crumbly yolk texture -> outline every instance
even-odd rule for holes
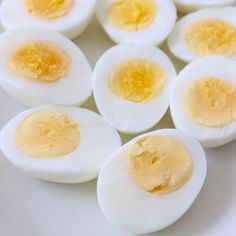
[[[205,20],[201,20],[190,23],[185,29],[184,35],[186,44],[189,49],[195,54],[199,56],[211,55],[214,54],[228,56],[232,56],[236,55],[236,28],[228,23],[222,20],[214,19],[209,19]]]
[[[202,125],[212,127],[221,127],[235,120],[236,120],[236,84],[225,80],[214,77],[205,77],[207,78],[202,78],[195,81],[188,87],[184,95],[185,109],[189,117],[194,121]]]
[[[131,176],[135,183],[142,188],[147,191],[152,193],[163,194],[168,194],[176,191],[183,187],[191,177],[193,168],[192,159],[187,151],[182,144],[172,138],[167,136],[158,135],[156,136],[146,137],[140,140],[133,144],[131,148],[129,153],[128,164],[128,169]]]
[[[117,66],[112,72],[109,79],[110,86],[113,93],[123,99],[133,102],[144,102],[150,100],[159,94],[160,94],[164,87],[166,78],[165,72],[161,66],[152,61],[144,59],[131,59]]]
[[[158,8],[154,0],[114,0],[108,10],[108,19],[111,24],[118,28],[122,30],[134,32],[134,31],[138,31],[143,30],[149,26],[154,20],[157,14]]]
[[[25,9],[26,7],[27,12],[35,17],[39,18],[43,20],[53,20],[64,16],[68,14],[71,9],[73,5],[73,0],[25,0],[24,3]]]
[[[39,82],[53,82],[58,80],[65,76],[68,71],[69,65],[69,57],[67,53],[59,46],[54,43],[49,42],[45,41],[29,41],[19,45],[13,49],[10,53],[8,60],[8,65],[11,71],[17,75],[23,78]]]
[[[68,154],[72,152],[77,149],[80,143],[80,134],[78,126],[69,116],[63,113],[54,111],[44,111],[42,112],[36,112],[27,117],[18,128],[16,132],[16,143],[19,149],[28,155],[32,157],[41,158],[47,158],[60,157]]]

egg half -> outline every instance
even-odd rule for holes
[[[189,64],[180,72],[172,91],[170,105],[172,118],[176,128],[190,134],[194,137],[199,140],[204,147],[216,147],[227,143],[236,138],[236,83],[235,79],[236,69],[236,63],[234,60],[220,56],[209,56],[197,60]]]
[[[105,163],[100,172],[98,179],[97,191],[98,201],[101,209],[106,218],[112,223],[119,226],[132,233],[148,233],[160,230],[168,226],[177,220],[185,213],[195,200],[204,182],[206,174],[206,160],[204,152],[200,144],[194,139],[186,134],[174,129],[163,129],[141,135],[135,138],[116,151]]]
[[[27,106],[33,106],[45,104],[66,105],[80,105],[88,99],[92,91],[92,70],[86,58],[80,49],[72,42],[60,34],[51,30],[44,28],[32,26],[29,26],[6,31],[0,35],[0,49],[1,53],[0,62],[0,85],[4,90]]]
[[[24,26],[31,25],[46,27],[59,32],[63,34],[68,38],[72,39],[82,33],[88,24],[95,10],[96,0],[32,0],[4,0],[1,5],[0,13],[2,25],[3,25],[5,29],[12,29]]]
[[[154,126],[164,115],[169,105],[170,91],[172,85],[176,77],[176,72],[174,67],[168,56],[159,49],[152,46],[137,44],[121,44],[109,49],[104,53],[95,66],[93,82],[93,90],[96,104],[100,112],[107,121],[115,128],[124,133],[140,133]]]
[[[187,13],[190,12],[195,11],[202,8],[219,7],[221,7],[234,4],[236,1],[234,0],[213,0],[215,1],[209,0],[174,0],[175,3],[178,10],[179,11],[183,13]]]
[[[200,57],[211,55],[220,55],[225,56],[236,59],[236,7],[224,7],[220,8],[203,9],[185,16],[178,21],[175,26],[171,34],[168,39],[168,44],[171,51],[176,57],[186,62],[192,61]]]
[[[121,146],[120,138],[118,133],[104,121],[102,117],[91,111],[80,108],[49,106],[43,106],[26,110],[11,119],[2,129],[0,135],[0,146],[7,159],[13,163],[16,167],[37,178],[54,182],[69,183],[78,183],[87,181],[97,177],[99,171],[104,162],[115,150]]]
[[[161,44],[166,38],[169,34],[173,28],[177,17],[176,14],[176,10],[175,6],[171,0],[98,0],[97,7],[97,15],[98,19],[106,32],[113,41],[117,43],[144,43],[148,44],[157,45]]]

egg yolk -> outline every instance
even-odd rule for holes
[[[53,43],[45,41],[29,41],[19,45],[11,51],[8,60],[8,65],[11,71],[17,75],[26,79],[41,82],[53,82],[58,80],[62,78],[67,73],[69,65],[69,57],[65,51],[59,46]]]
[[[24,3],[27,12],[36,17],[45,20],[51,20],[59,18],[65,16],[71,9],[73,4],[73,0],[25,0]]]
[[[128,169],[131,176],[135,183],[142,188],[147,191],[152,193],[163,194],[168,194],[176,191],[185,185],[190,178],[192,174],[193,167],[192,160],[189,154],[182,144],[172,138],[167,136],[157,135],[158,136],[146,137],[140,140],[133,144],[129,152],[128,165]]]
[[[212,19],[208,19],[206,20],[202,20],[191,23],[186,27],[184,35],[186,44],[191,51],[195,54],[199,56],[211,55],[214,54],[218,55],[231,56],[236,55],[236,28],[228,23],[222,20]]]
[[[207,77],[196,80],[192,83],[187,89],[184,96],[185,106],[186,111],[189,117],[194,121],[202,125],[212,127],[221,127],[235,120],[236,118],[236,84],[231,82],[220,79],[213,77]]]
[[[126,100],[134,102],[142,102],[150,100],[159,94],[160,94],[165,84],[165,77],[166,79],[165,73],[161,66],[152,61],[144,59],[131,59],[119,65],[114,69],[110,75],[109,81],[111,89],[117,96]]]
[[[139,31],[144,29],[148,27],[154,20],[157,14],[158,7],[154,1],[155,0],[114,0],[108,10],[108,18],[112,25],[122,30],[129,31]]]
[[[16,143],[19,149],[31,157],[44,158],[60,157],[68,154],[74,151],[79,146],[80,142],[80,136],[79,129],[76,123],[69,117],[65,114],[60,112],[52,111],[45,111],[43,112],[36,112],[26,118],[18,128],[16,132]]]

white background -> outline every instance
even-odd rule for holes
[[[94,236],[124,236],[131,235],[112,225],[103,217],[96,200],[96,180],[83,184],[71,185],[67,185],[51,183],[35,179],[19,171],[7,161],[0,152],[0,236]],[[196,201],[190,209],[178,222],[164,230],[150,235],[165,236],[236,236],[236,141],[223,147],[209,150],[207,150],[208,172],[206,181],[200,194]],[[93,67],[97,60],[104,51],[113,45],[96,21],[94,19],[82,36],[78,37],[75,41],[87,56]],[[0,89],[0,128],[12,117],[25,108]],[[154,129],[168,127],[172,127],[172,122],[168,113]],[[84,106],[95,110],[94,102],[90,99]],[[184,65],[178,61],[174,61],[178,69]],[[128,140],[133,136],[123,136],[123,142]]]

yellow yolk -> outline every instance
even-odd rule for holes
[[[150,100],[159,94],[160,94],[165,84],[165,73],[163,69],[156,63],[149,60],[143,59],[132,59],[134,60],[129,60],[121,64],[116,68],[114,70],[111,74],[109,80],[112,91],[118,96],[126,100],[134,102],[142,102]]]
[[[185,41],[189,49],[195,54],[199,56],[211,55],[214,54],[227,56],[231,56],[236,55],[236,28],[223,20],[212,19],[210,20],[200,20],[192,23],[187,26],[185,30]]]
[[[236,84],[231,82],[220,79],[213,77],[207,77],[195,81],[190,85],[186,91],[184,96],[185,108],[188,115],[192,120],[202,125],[212,127],[220,127],[225,125],[235,120],[236,120]]]
[[[45,41],[29,41],[19,45],[11,51],[8,60],[8,65],[11,71],[17,75],[26,79],[41,82],[53,82],[62,78],[67,73],[69,65],[69,57],[65,51],[55,44]]]
[[[154,0],[114,0],[108,10],[108,18],[111,23],[112,24],[116,27],[122,30],[131,31],[137,31],[142,30],[148,27],[154,20],[156,16],[157,12],[157,6]]]
[[[131,176],[135,183],[142,188],[147,191],[152,193],[165,194],[171,193],[178,190],[185,185],[190,178],[192,174],[193,167],[192,160],[189,154],[182,144],[172,138],[165,136],[158,135],[158,136],[147,137],[140,140],[133,144],[129,153],[128,164],[128,169]]]
[[[65,16],[71,9],[73,4],[73,0],[25,0],[24,3],[27,12],[34,16],[44,20],[51,20],[59,18]]]
[[[28,155],[32,157],[46,158],[59,157],[66,155],[72,152],[79,146],[80,140],[80,136],[79,129],[76,123],[69,117],[65,114],[60,112],[52,111],[47,111],[45,112],[38,112],[34,113],[24,120],[17,130],[16,135],[16,143],[19,149]]]

